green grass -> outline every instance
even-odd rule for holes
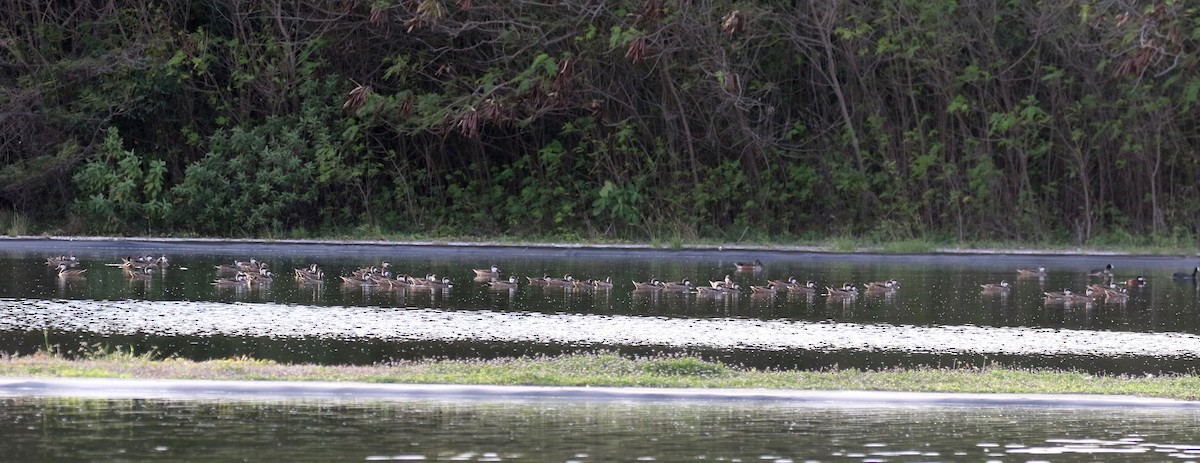
[[[285,364],[243,357],[199,362],[174,358],[156,359],[150,354],[132,355],[125,349],[113,349],[75,358],[46,352],[27,356],[0,356],[0,376],[35,376],[116,378],[329,381],[426,384],[584,386],[690,388],[749,388],[803,390],[846,390],[969,393],[1108,394],[1200,400],[1200,375],[1139,376],[1101,376],[1071,371],[1014,369],[997,366],[982,368],[901,368],[878,371],[835,369],[817,371],[748,369],[688,356],[665,356],[628,358],[608,353],[581,354],[547,357],[526,357],[483,360],[428,360],[364,366]]]

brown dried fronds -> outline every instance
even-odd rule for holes
[[[372,5],[368,21],[371,25],[379,26],[384,24],[390,20],[390,12],[386,5],[377,4]]]
[[[640,36],[632,40],[625,54],[625,59],[626,59],[633,63],[638,63],[644,60],[647,52],[647,42],[645,36]]]
[[[568,59],[564,59],[559,63],[559,67],[553,85],[553,92],[558,95],[564,95],[570,90],[571,80],[574,73],[575,64],[574,60]]]
[[[473,108],[470,108],[456,116],[453,125],[453,129],[457,130],[463,136],[469,138],[478,138],[480,126],[480,113]]]
[[[360,84],[350,91],[344,104],[343,103],[343,108],[353,112],[356,112],[364,106],[368,100],[372,92],[372,88],[369,86],[365,86]]]
[[[721,28],[724,33],[732,36],[733,35],[744,33],[748,24],[748,18],[739,10],[734,10],[724,17]]]
[[[456,4],[457,7],[462,10],[467,11],[471,10],[473,6],[473,0],[459,0]]]

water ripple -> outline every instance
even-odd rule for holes
[[[825,323],[791,320],[702,319],[588,314],[445,310],[417,308],[335,307],[258,303],[237,303],[133,300],[115,301],[0,299],[0,331],[52,329],[107,334],[190,335],[201,336],[259,336],[275,338],[375,339],[414,341],[451,341],[458,340],[585,345],[642,345],[703,348],[836,351],[840,350],[1035,355],[1153,356],[1192,357],[1200,350],[1200,336],[1180,333],[1151,333],[960,325],[954,326],[920,326],[881,324]]]

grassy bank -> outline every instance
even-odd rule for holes
[[[318,381],[345,381],[383,383],[646,387],[681,388],[742,388],[977,393],[1106,394],[1200,400],[1200,376],[1184,375],[1162,376],[1096,376],[1078,372],[1010,369],[1001,367],[950,369],[937,368],[897,369],[881,371],[840,370],[808,371],[764,371],[745,369],[691,357],[653,357],[632,359],[610,354],[585,354],[548,357],[483,360],[431,360],[367,366],[342,366],[287,364],[246,358],[199,361],[176,359],[156,359],[146,355],[129,355],[115,350],[75,360],[44,353],[26,356],[0,356],[0,376],[28,376],[116,378]]]

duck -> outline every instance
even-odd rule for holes
[[[1200,266],[1196,266],[1190,274],[1183,272],[1177,272],[1173,274],[1173,279],[1177,280],[1190,281],[1198,281],[1197,277],[1200,272]]]
[[[253,281],[257,283],[269,283],[273,281],[273,273],[265,266],[260,267],[257,273],[251,274],[248,275],[253,277]]]
[[[756,259],[752,262],[735,262],[734,265],[736,270],[742,272],[757,272],[762,270],[763,266],[762,262],[758,259]]]
[[[416,286],[417,287],[427,288],[432,289],[443,289],[441,290],[449,289],[453,287],[453,281],[448,277],[444,277],[440,280],[428,280],[423,283]]]
[[[1097,297],[1101,297],[1105,299],[1105,302],[1125,302],[1128,298],[1128,294],[1127,289],[1119,287],[1114,283],[1110,283],[1107,285],[1096,284],[1087,286]]]
[[[656,278],[646,282],[641,282],[633,281],[634,289],[636,291],[655,290],[659,290],[663,288],[664,284]]]
[[[999,294],[1008,293],[1011,289],[1011,285],[1005,280],[1003,280],[999,283],[989,283],[980,285],[983,293],[994,294]]]
[[[563,287],[574,286],[575,279],[572,274],[565,274],[563,278],[555,278],[547,276],[544,277],[545,283],[546,286]]]
[[[1140,287],[1145,285],[1148,283],[1147,279],[1143,276],[1137,276],[1137,277],[1126,280],[1125,283],[1126,286],[1132,288]]]
[[[294,269],[296,280],[301,283],[322,283],[324,275],[323,272],[316,263],[312,263],[308,268],[298,268]]]
[[[340,277],[345,285],[350,286],[371,286],[375,284],[372,279],[370,273],[363,273],[357,275],[353,274],[349,276],[342,275]]]
[[[794,276],[790,276],[787,280],[768,280],[768,283],[774,286],[777,290],[787,292],[793,287],[798,287],[799,285],[798,279]]]
[[[788,285],[788,293],[802,294],[806,294],[811,295],[816,293],[817,287],[815,282],[808,280],[805,284],[801,285]]]
[[[1047,274],[1047,270],[1045,266],[1040,266],[1036,269],[1030,269],[1022,268],[1017,270],[1019,278],[1044,278]]]
[[[68,263],[64,262],[57,265],[57,275],[62,278],[83,278],[87,269],[78,269],[72,268]]]
[[[1105,288],[1104,294],[1105,303],[1111,303],[1120,304],[1128,301],[1128,291],[1124,288]]]
[[[500,268],[496,265],[491,265],[490,268],[484,269],[472,269],[476,277],[487,278],[499,278],[501,272]]]
[[[131,281],[148,281],[152,279],[152,275],[154,267],[152,266],[147,266],[139,270],[126,270],[126,274]]]
[[[498,290],[515,290],[518,286],[518,280],[517,276],[513,275],[506,280],[495,280],[484,283],[491,289]]]
[[[53,268],[58,268],[60,265],[65,264],[69,267],[76,267],[81,263],[75,255],[61,255],[54,257],[48,257],[46,261],[46,266]]]
[[[593,288],[599,290],[609,290],[614,287],[611,275],[604,280],[593,280],[592,283]]]
[[[730,275],[727,274],[723,280],[711,280],[709,281],[711,288],[716,289],[722,286],[732,286],[734,283]]]
[[[691,291],[693,288],[693,286],[689,279],[686,278],[681,281],[677,282],[667,282],[662,284],[662,289],[668,291]]]
[[[741,293],[740,286],[735,282],[728,285],[708,286],[699,286],[695,288],[698,295],[705,296],[732,295],[737,295]]]
[[[412,277],[406,274],[395,275],[395,278],[386,279],[377,281],[377,285],[385,287],[387,289],[407,289],[413,287],[413,281]]]
[[[1083,295],[1072,293],[1067,294],[1064,302],[1073,304],[1094,302],[1097,295],[1091,288],[1088,288]]]
[[[1064,303],[1068,304],[1093,302],[1095,299],[1095,291],[1089,287],[1083,296],[1073,292],[1069,289],[1065,289],[1060,292],[1048,292],[1044,293],[1046,297],[1045,300],[1048,303]]]
[[[1107,264],[1104,268],[1098,269],[1093,269],[1089,271],[1089,276],[1107,278],[1111,278],[1112,276],[1113,264]]]
[[[247,274],[240,272],[233,277],[222,278],[216,279],[211,283],[215,286],[222,287],[249,286],[250,283]]]
[[[893,279],[881,282],[870,282],[863,284],[867,292],[889,292],[897,290],[900,286],[898,281]]]
[[[759,296],[773,295],[777,294],[777,289],[773,283],[769,283],[764,286],[755,285],[751,285],[752,295],[761,295]]]
[[[245,263],[239,260],[235,260],[232,265],[226,264],[218,265],[214,266],[215,269],[218,275],[227,274],[235,274],[241,272],[244,264]]]
[[[850,283],[845,283],[839,288],[826,287],[826,297],[837,298],[851,298],[855,297],[860,293],[857,287]]]

